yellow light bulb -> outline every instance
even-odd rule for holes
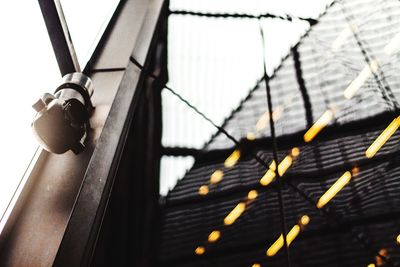
[[[377,60],[373,60],[369,65],[366,65],[356,78],[351,82],[349,86],[345,89],[343,93],[345,98],[347,99],[351,99],[362,86],[368,79],[371,75],[377,71],[379,67],[378,62]]]
[[[224,174],[223,171],[219,170],[215,170],[217,171],[214,171],[210,178],[210,182],[211,184],[215,184],[219,183],[222,179]]]
[[[317,207],[320,208],[324,207],[345,185],[349,182],[352,176],[350,172],[348,171],[346,171],[320,198],[317,203]]]
[[[374,263],[370,263],[370,265],[369,263],[367,267],[375,267],[375,264]]]
[[[284,174],[292,164],[293,160],[291,156],[289,155],[285,157],[278,166],[278,171],[280,176],[283,176]]]
[[[300,220],[301,225],[304,226],[308,225],[308,224],[310,221],[310,217],[306,215],[303,215]]]
[[[274,256],[283,246],[284,244],[283,235],[281,234],[277,240],[272,244],[268,250],[267,249],[266,255],[270,257]]]
[[[258,197],[258,194],[256,190],[252,190],[250,191],[249,191],[248,195],[248,199],[251,200],[253,200]]]
[[[394,37],[384,48],[384,52],[388,55],[390,55],[398,51],[398,50],[400,46],[400,33],[397,33]]]
[[[274,179],[275,178],[275,174],[276,166],[275,161],[274,161],[270,164],[269,169],[260,180],[260,184],[264,186],[266,186],[270,184]],[[293,161],[293,158],[289,155],[285,157],[278,166],[278,171],[280,176],[283,176],[284,174],[291,165]]]
[[[380,148],[381,148],[400,126],[400,116],[399,116],[390,123],[389,125],[377,138],[370,146],[366,151],[366,157],[371,158],[377,153]]]
[[[252,132],[248,132],[246,136],[246,139],[250,141],[252,141],[256,139],[256,135]]]
[[[251,266],[254,267],[261,267],[261,266],[259,263],[255,263]]]
[[[224,224],[226,225],[230,225],[234,223],[241,214],[245,211],[246,205],[245,203],[241,202],[224,218]]]
[[[323,114],[310,128],[304,135],[304,140],[305,142],[309,142],[313,140],[318,133],[325,127],[326,127],[333,118],[334,114],[332,110],[328,110],[323,113]]]
[[[203,185],[201,186],[200,186],[199,190],[199,194],[202,195],[207,195],[209,193],[209,189],[207,185]]]
[[[279,250],[283,247],[284,243],[283,235],[281,234],[277,240],[272,244],[268,250],[267,249],[266,255],[270,257],[274,256]],[[299,225],[294,225],[290,231],[288,233],[286,237],[287,246],[291,246],[290,245],[299,234],[301,229]]]
[[[240,158],[241,155],[240,150],[236,150],[238,149],[234,150],[230,156],[225,160],[224,165],[227,168],[233,167],[237,162]]]
[[[202,246],[198,246],[195,250],[195,254],[198,255],[203,255],[205,252],[205,248]]]
[[[399,234],[396,239],[397,244],[399,244],[400,246],[400,234]]]
[[[293,149],[292,147],[291,154],[293,157],[298,157],[300,153],[300,149],[298,147],[294,147]]]
[[[220,231],[216,230],[215,230],[211,232],[208,237],[208,240],[210,243],[215,242],[219,239],[221,234]]]

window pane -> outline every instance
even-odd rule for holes
[[[61,0],[61,2],[65,17],[81,68],[83,69],[89,59],[95,48],[107,25],[119,2],[119,0],[98,1],[94,0],[87,0],[83,1],[79,0]]]
[[[31,123],[35,112],[31,106],[45,91],[53,92],[57,83],[61,77],[50,42],[40,9],[37,1],[1,1],[0,6],[0,30],[2,34],[2,39],[0,43],[0,71],[2,79],[0,114],[1,118],[0,145],[0,218],[3,214],[25,171],[29,164],[38,145],[32,134]]]

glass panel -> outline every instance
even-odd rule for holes
[[[76,52],[81,68],[83,69],[92,54],[112,16],[120,0],[111,0],[105,1],[87,0],[83,1],[79,0],[61,0],[62,7]]]
[[[31,106],[45,91],[53,92],[61,76],[56,61],[38,3],[37,1],[1,1],[0,6],[0,23],[2,38],[0,45],[0,57],[1,89],[2,99],[0,107],[1,124],[0,139],[0,219],[3,214],[34,154],[38,145],[31,131],[31,123],[35,112]]]

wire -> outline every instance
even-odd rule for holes
[[[269,77],[267,73],[266,67],[265,50],[265,41],[264,34],[261,22],[259,19],[259,27],[262,45],[263,70],[264,80],[266,88],[267,103],[268,107],[269,117],[270,130],[272,142],[273,152],[273,156],[276,164],[279,163],[277,143],[275,133],[275,126],[273,117],[272,113],[273,111],[272,100],[269,83]],[[279,208],[280,212],[281,230],[283,237],[283,241],[284,251],[286,262],[286,266],[289,267],[291,266],[290,255],[288,244],[286,236],[286,228],[285,207],[282,192],[283,181],[280,178],[279,168],[277,166],[275,173],[277,181],[278,197]]]
[[[200,111],[187,100],[183,97],[177,93],[171,88],[165,84],[161,86],[166,89],[178,98],[199,115],[202,117],[216,128],[228,138],[233,141],[237,145],[241,144],[237,140],[224,129],[213,122],[210,118]],[[287,185],[309,203],[317,210],[322,212],[323,215],[339,224],[341,222],[337,217],[332,208],[328,211],[325,207],[319,210],[316,206],[316,201],[310,197],[303,191],[299,188],[287,180],[286,182]],[[364,237],[365,235],[361,233],[356,233],[356,231],[352,229],[351,233],[353,237],[367,249],[388,263],[392,263],[386,257],[378,252],[371,250]],[[130,55],[130,61],[147,75],[157,81],[159,77],[153,74],[146,71],[143,65]],[[261,157],[256,154],[250,152],[250,156],[263,166],[268,169],[269,167],[268,163],[264,161]]]
[[[202,17],[215,18],[230,18],[249,19],[253,19],[272,18],[279,19],[292,22],[292,21],[296,20],[300,20],[308,22],[311,26],[317,24],[318,20],[312,18],[308,18],[290,15],[288,14],[283,15],[279,15],[268,13],[266,13],[258,15],[247,14],[241,13],[212,13],[198,12],[182,10],[171,10],[169,14],[176,15],[186,15]]]

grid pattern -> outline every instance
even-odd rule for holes
[[[335,2],[290,52],[268,81],[274,111],[279,111],[274,119],[280,160],[290,153],[292,147],[299,147],[300,154],[293,158],[293,164],[284,175],[283,197],[286,208],[286,222],[289,229],[306,213],[311,221],[290,247],[292,266],[365,266],[369,264],[393,266],[400,264],[400,249],[395,237],[400,233],[399,218],[400,213],[399,204],[400,174],[398,150],[399,132],[395,133],[371,160],[365,157],[365,152],[379,135],[398,114],[397,98],[399,94],[398,55],[388,44],[395,40],[400,28],[400,2],[392,0],[370,1],[351,1]],[[273,256],[267,257],[265,252],[281,233],[276,181],[267,186],[260,185],[260,179],[266,172],[266,168],[256,158],[268,163],[272,162],[272,142],[268,120],[264,115],[267,110],[266,84],[262,79],[223,124],[223,128],[237,140],[241,140],[238,148],[234,147],[231,140],[221,132],[214,135],[196,159],[193,167],[168,195],[164,209],[161,243],[160,261],[175,266],[251,266],[256,263],[262,266],[284,266],[284,257],[282,251]],[[314,204],[346,170],[352,170],[351,179],[324,208],[317,209]],[[303,134],[328,110],[332,111],[332,118],[312,142],[304,143]],[[238,203],[246,201],[246,209],[231,226],[224,223],[224,219]],[[235,148],[241,151],[240,160],[227,168],[225,160]],[[223,179],[211,185],[209,181],[215,170],[223,170]],[[221,235],[216,242],[207,241],[207,236],[217,228]],[[257,190],[258,196],[252,201],[247,200],[249,190]],[[209,184],[206,194],[199,194],[199,188]],[[353,88],[354,94],[346,100],[346,92]],[[195,249],[201,245],[205,250],[201,253],[195,254]]]

